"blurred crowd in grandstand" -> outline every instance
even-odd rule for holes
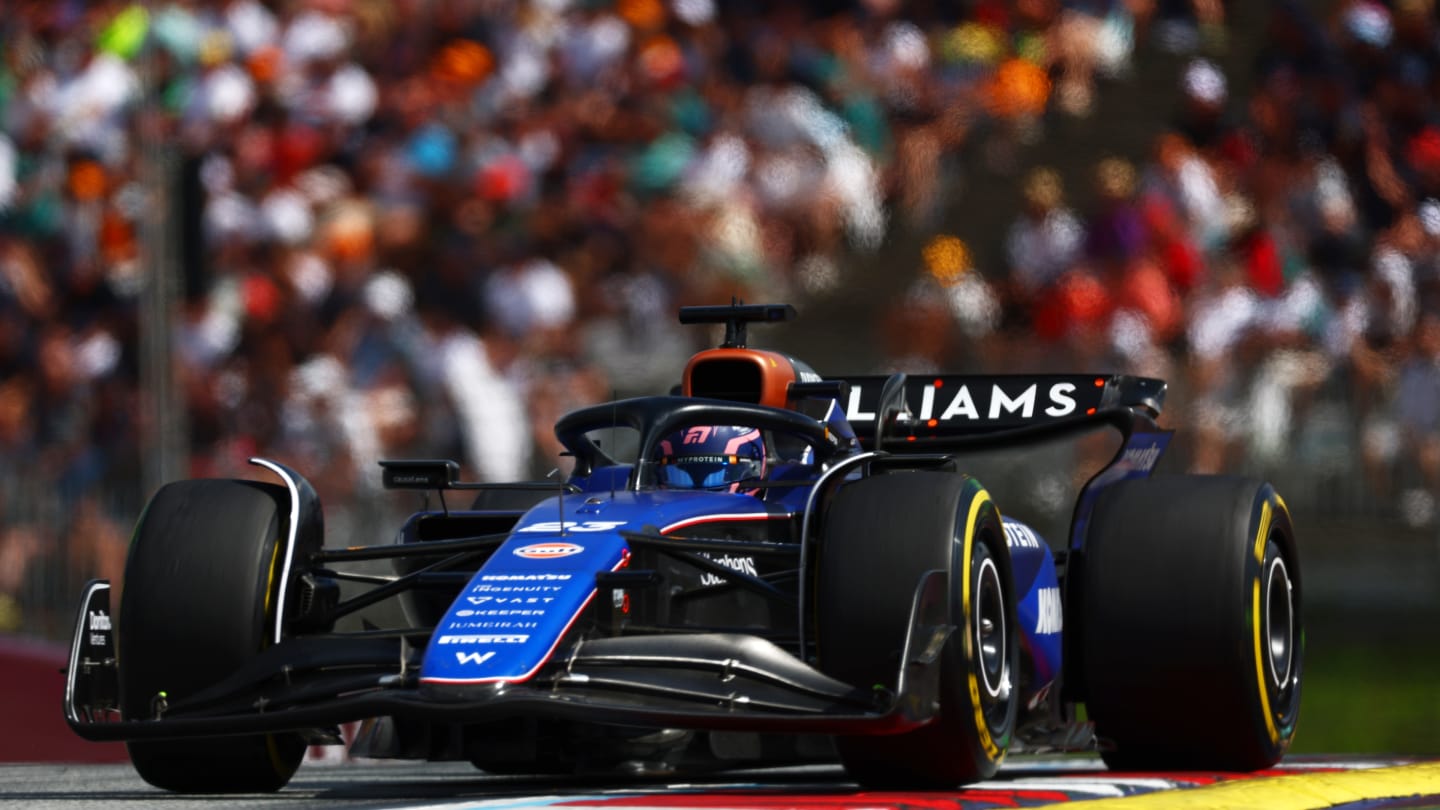
[[[935,236],[895,274],[917,278],[895,302],[875,302],[877,335],[897,369],[1121,369],[1170,378],[1195,470],[1232,469],[1293,458],[1317,390],[1342,388],[1374,490],[1430,521],[1440,483],[1440,51],[1433,0],[1343,0],[1321,15],[1296,2],[1274,2],[1248,98],[1235,99],[1218,60],[1228,33],[1224,0],[1010,0],[769,3],[758,0],[170,0],[14,0],[0,19],[0,628],[63,633],[35,592],[60,593],[65,606],[88,576],[120,577],[153,410],[139,381],[147,220],[157,215],[147,160],[173,153],[182,191],[175,232],[186,244],[173,357],[188,416],[189,475],[257,476],[247,457],[273,456],[306,473],[321,491],[330,524],[370,527],[362,509],[378,492],[377,457],[457,457],[473,479],[509,480],[543,475],[556,464],[553,418],[579,403],[669,388],[697,339],[674,323],[678,304],[807,299],[843,292],[850,268],[881,251],[897,222],[931,230]],[[1171,126],[1146,160],[1101,159],[1082,208],[1051,167],[1016,176],[1026,201],[1005,238],[1007,266],[979,268],[940,215],[948,164],[982,128],[1014,143],[1034,143],[1049,116],[1088,116],[1107,82],[1124,82],[1136,47],[1188,54]]]

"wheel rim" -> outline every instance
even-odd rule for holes
[[[1273,685],[1282,690],[1289,684],[1295,648],[1294,627],[1293,588],[1283,557],[1276,555],[1268,566],[1265,605],[1265,635],[1269,672]]]
[[[996,700],[1007,698],[1009,687],[1008,671],[1008,630],[1005,609],[1004,594],[998,569],[992,559],[985,557],[979,564],[973,622],[976,648],[978,652],[982,685],[989,698]]]

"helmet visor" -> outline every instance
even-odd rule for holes
[[[687,455],[662,458],[659,465],[659,481],[663,487],[679,489],[713,489],[725,487],[742,481],[762,477],[762,462],[757,459],[744,458],[734,455]]]

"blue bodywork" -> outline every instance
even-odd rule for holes
[[[440,621],[428,647],[421,672],[421,683],[463,684],[526,681],[547,661],[557,644],[597,593],[595,573],[625,567],[631,552],[620,532],[649,530],[665,533],[704,523],[743,520],[785,519],[787,515],[768,510],[765,502],[749,495],[705,492],[645,491],[602,491],[547,499],[528,511],[515,526],[512,534],[475,574]]]
[[[425,654],[420,680],[431,685],[521,683],[533,676],[552,655],[561,640],[598,593],[594,574],[624,568],[632,554],[621,532],[647,531],[665,534],[701,524],[740,520],[784,519],[803,512],[809,487],[775,489],[763,500],[748,495],[710,492],[632,491],[626,487],[633,470],[628,464],[598,468],[572,480],[582,491],[572,495],[547,499],[528,511],[515,526],[512,534],[473,576],[439,622]],[[1021,685],[1023,705],[1032,707],[1048,693],[1062,670],[1063,607],[1054,556],[1046,540],[1027,524],[1006,516],[1003,523],[1010,553],[1026,678]],[[1097,495],[1113,482],[1149,474],[1168,442],[1168,433],[1138,433],[1128,438],[1114,463],[1087,488],[1081,503],[1078,538]],[[804,479],[816,475],[809,465],[794,464],[774,469],[771,480]]]
[[[653,490],[636,492],[624,489],[629,467],[600,468],[583,480],[585,491],[543,501],[523,515],[506,541],[473,576],[439,622],[427,648],[421,672],[421,683],[446,685],[520,683],[532,677],[552,655],[561,640],[597,595],[595,572],[619,570],[629,562],[631,552],[621,532],[648,531],[663,534],[729,521],[787,520],[803,509],[809,490],[806,486],[776,490],[764,500],[742,494]],[[1022,699],[1027,703],[1047,693],[1061,669],[1061,612],[1055,564],[1047,542],[1024,523],[1007,518],[1003,520],[1011,557],[1022,646],[1031,676],[1023,685]],[[797,466],[775,471],[779,477],[815,474]]]
[[[1030,705],[1034,698],[1046,694],[1061,670],[1061,637],[1063,612],[1055,564],[1050,548],[1039,534],[1023,523],[1009,518],[1002,518],[1011,558],[1011,567],[1017,599],[1016,609],[1020,627],[1023,660],[1028,661],[1032,675],[1022,695],[1023,705]]]

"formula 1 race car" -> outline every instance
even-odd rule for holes
[[[1303,656],[1300,571],[1290,514],[1269,484],[1237,477],[1152,474],[1172,435],[1156,425],[1166,388],[1162,380],[1116,375],[822,377],[790,355],[746,347],[746,325],[793,318],[788,304],[682,308],[681,323],[725,324],[724,344],[694,355],[673,392],[571,411],[554,428],[574,463],[563,481],[483,485],[458,480],[458,465],[444,460],[381,461],[384,485],[428,499],[387,546],[327,544],[313,486],[282,463],[253,459],[281,482],[184,480],[161,487],[138,520],[115,622],[106,581],[91,582],[81,601],[67,672],[64,715],[87,740],[125,740],[138,774],[158,787],[185,792],[272,791],[288,783],[309,744],[339,744],[339,725],[363,720],[351,753],[367,757],[468,760],[487,772],[538,773],[837,761],[865,787],[950,787],[991,777],[1008,751],[1096,750],[1111,767],[1246,770],[1273,766],[1290,745],[1298,712]],[[970,462],[1047,442],[1095,434],[1109,439],[1094,475],[1078,481],[1056,544],[1023,519],[1032,487],[986,489]],[[354,619],[388,605],[402,619],[392,626]]]

